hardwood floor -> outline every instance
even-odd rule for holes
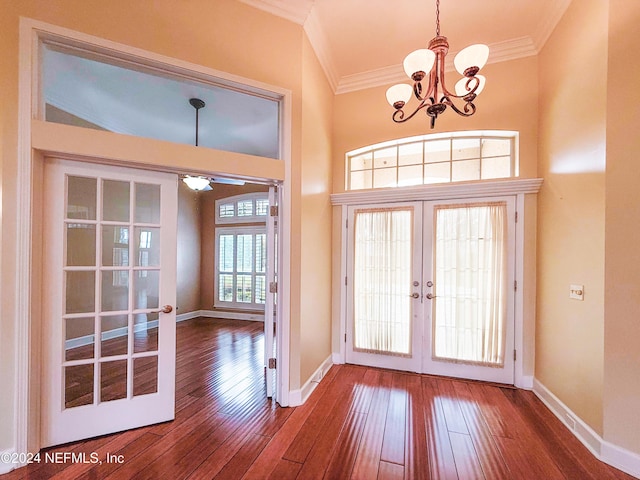
[[[470,382],[349,365],[333,366],[306,403],[298,408],[280,408],[264,397],[262,323],[206,319],[196,319],[178,324],[177,391],[176,417],[175,421],[48,449],[41,454],[86,454],[87,462],[94,451],[103,464],[72,462],[41,462],[0,476],[0,480],[33,479],[302,479],[537,479],[629,479],[633,478],[596,460],[539,401],[531,392]],[[106,462],[107,455],[123,462]]]

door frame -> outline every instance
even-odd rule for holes
[[[537,194],[544,180],[537,178],[530,179],[516,179],[432,185],[376,190],[353,191],[331,195],[332,206],[340,207],[340,232],[341,236],[340,273],[341,285],[339,297],[340,309],[339,327],[336,331],[333,345],[339,344],[339,349],[333,353],[333,363],[346,363],[346,337],[348,317],[348,291],[347,287],[348,265],[348,224],[349,206],[357,205],[417,201],[436,201],[505,196],[514,196],[516,206],[515,273],[516,288],[514,302],[514,348],[517,353],[514,368],[514,385],[519,388],[533,389],[533,379],[532,364],[535,345],[533,341],[533,330],[526,330],[529,337],[525,338],[525,317],[531,323],[535,317],[534,302],[525,302],[524,290],[525,280],[525,235],[532,226],[525,227],[535,220],[535,210],[530,210],[530,204],[525,208],[527,195]],[[529,360],[531,372],[525,372],[525,360]],[[528,287],[535,299],[535,284]],[[528,210],[533,218],[529,221],[524,215]]]
[[[15,344],[14,446],[17,452],[35,452],[40,450],[40,395],[41,357],[40,350],[42,317],[41,288],[43,274],[41,245],[37,239],[41,237],[43,200],[41,192],[45,156],[54,156],[63,159],[102,163],[175,173],[201,173],[235,176],[225,165],[238,164],[220,159],[237,156],[246,159],[246,155],[201,148],[133,137],[118,139],[119,146],[95,145],[91,142],[58,142],[55,146],[39,145],[38,136],[44,131],[77,131],[77,127],[47,124],[41,120],[42,112],[38,94],[40,56],[39,47],[42,39],[52,39],[63,43],[110,51],[117,55],[155,68],[168,74],[179,74],[198,80],[207,80],[242,86],[251,91],[268,93],[280,99],[280,160],[270,160],[279,164],[277,175],[269,176],[272,170],[256,165],[256,173],[244,171],[234,172],[246,178],[279,184],[283,190],[280,217],[282,236],[279,247],[279,261],[281,301],[279,310],[280,318],[278,333],[278,370],[276,390],[280,405],[289,406],[290,268],[291,197],[289,185],[291,180],[292,94],[289,90],[140,49],[31,19],[21,17],[19,29],[19,66],[17,171],[16,194],[17,198],[15,306],[14,312]],[[151,156],[160,155],[161,160],[151,160],[133,152],[143,150],[140,146],[150,148]],[[196,158],[191,167],[175,160],[190,156]],[[93,131],[82,134],[104,139],[105,132]]]

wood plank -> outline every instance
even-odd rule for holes
[[[352,409],[345,421],[344,427],[337,441],[337,446],[334,450],[331,458],[326,469],[326,473],[324,478],[337,480],[351,478],[351,475],[367,418],[367,414],[360,413]]]
[[[379,468],[382,445],[391,387],[393,378],[391,373],[387,371],[382,371],[380,378],[380,383],[375,391],[371,406],[369,411],[352,472],[351,479],[358,480],[358,479],[369,480],[373,478],[377,478]]]
[[[449,435],[454,457],[458,478],[472,480],[476,479],[481,480],[485,479],[480,463],[477,457],[471,437],[468,435],[450,431]]]
[[[298,478],[302,465],[298,463],[282,459],[279,462],[274,470],[268,478],[270,480],[293,480]]]
[[[261,435],[251,434],[243,444],[243,448],[239,450],[217,475],[211,478],[218,480],[236,480],[242,477],[269,441],[269,438]]]
[[[405,475],[405,471],[404,466],[392,463],[381,461],[379,467],[378,480],[403,480]]]
[[[509,471],[501,455],[496,443],[477,403],[469,388],[469,383],[457,382],[454,385],[455,392],[458,398],[460,407],[463,415],[484,474],[486,478],[494,480],[509,480]]]
[[[425,413],[426,429],[429,462],[431,469],[431,478],[441,480],[455,480],[458,478],[456,468],[445,417],[440,398],[439,393],[437,380],[430,377],[423,377],[422,382]]]
[[[381,455],[381,461],[403,465],[405,458],[405,441],[407,409],[407,391],[406,380],[407,376],[403,374],[394,373],[392,387],[390,393],[389,404],[387,412]]]
[[[446,422],[448,431],[464,434],[469,434],[468,429],[463,416],[453,384],[453,381],[449,379],[438,379],[437,383],[440,401]]]
[[[430,470],[427,441],[425,412],[421,378],[416,375],[409,375],[407,378],[407,413],[405,447],[405,478],[408,480],[428,480],[430,477]]]

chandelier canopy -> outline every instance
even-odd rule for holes
[[[436,36],[430,41],[427,49],[420,49],[408,54],[403,63],[405,71],[414,84],[398,84],[389,88],[386,93],[387,100],[395,109],[392,118],[394,122],[401,123],[410,119],[423,109],[431,119],[431,128],[434,128],[436,119],[449,106],[458,114],[467,117],[475,114],[476,108],[473,102],[479,93],[483,90],[486,80],[484,76],[477,74],[486,63],[489,55],[489,46],[482,44],[475,44],[462,49],[454,59],[454,67],[463,76],[455,85],[453,94],[445,85],[445,59],[449,49],[447,37],[440,35],[440,0],[436,0]],[[419,102],[413,113],[406,114],[404,108],[413,93]],[[460,103],[461,107],[456,106],[454,99]]]

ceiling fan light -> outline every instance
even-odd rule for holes
[[[466,76],[467,74],[467,69],[476,68],[475,72],[483,67],[487,63],[489,55],[489,46],[482,44],[474,44],[463,49],[454,57],[454,66],[459,73]]]
[[[204,189],[209,186],[210,180],[207,178],[199,176],[195,177],[186,175],[183,179],[183,182],[190,188],[196,191],[200,191]]]
[[[412,52],[404,59],[403,65],[405,72],[408,76],[410,78],[415,81],[414,75],[418,72],[423,72],[426,74],[431,71],[435,60],[435,53],[428,49],[420,49]]]
[[[463,97],[470,93],[466,88],[467,82],[471,82],[470,85],[472,89],[474,84],[475,86],[475,81],[467,77],[462,77],[455,85],[455,91],[457,96]],[[478,87],[474,93],[476,96],[480,94],[484,88],[486,82],[486,78],[482,75],[475,75],[475,78],[478,78],[479,82]]]
[[[386,93],[386,97],[389,104],[395,108],[399,108],[396,106],[401,103],[400,109],[405,103],[409,101],[413,90],[411,86],[407,84],[396,84],[388,89]]]

